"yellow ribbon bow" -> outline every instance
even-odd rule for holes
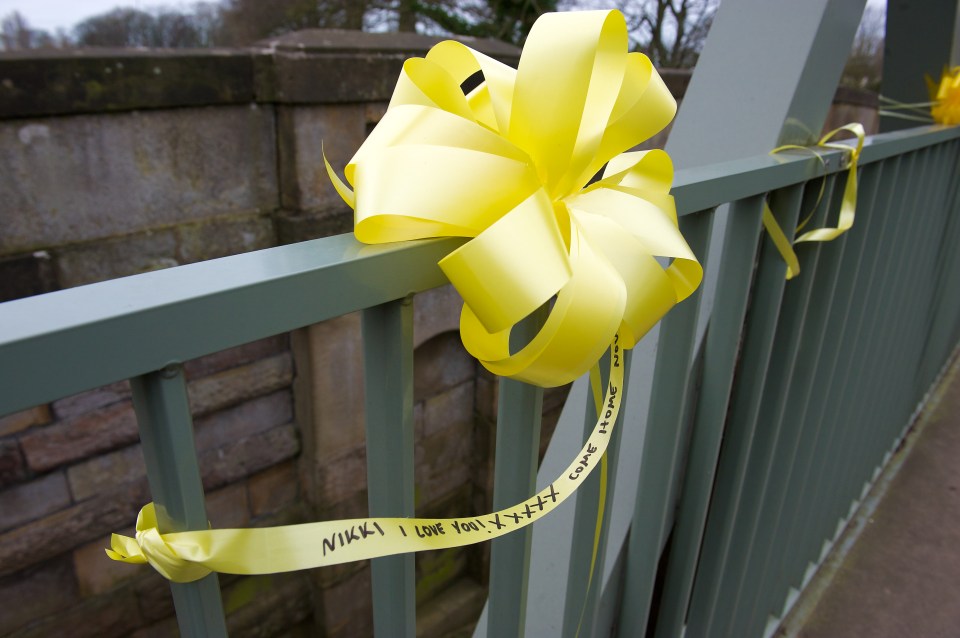
[[[836,227],[828,227],[811,230],[797,237],[791,242],[777,222],[768,204],[764,202],[762,221],[764,226],[787,265],[786,279],[791,279],[800,273],[799,260],[793,247],[798,243],[816,241],[830,241],[838,237],[851,228],[854,222],[858,189],[857,182],[858,160],[864,143],[865,133],[863,126],[858,123],[851,123],[828,132],[818,142],[819,147],[841,150],[850,153],[850,162],[837,225]],[[828,143],[832,138],[843,131],[851,133],[856,137],[856,145],[852,147],[846,144]],[[813,152],[819,160],[820,156],[810,148],[793,145],[786,145],[774,149],[771,153],[792,149]],[[801,231],[814,215],[812,211],[798,226],[796,232]],[[823,197],[823,185],[814,208],[814,212]]]
[[[596,425],[579,455],[559,478],[524,502],[486,515],[454,519],[378,518],[329,521],[271,528],[203,530],[160,534],[153,504],[140,511],[135,539],[114,535],[108,555],[118,561],[151,565],[172,581],[191,582],[213,571],[240,574],[272,573],[328,565],[405,552],[454,547],[489,540],[529,525],[557,507],[578,488],[604,455],[620,411],[625,376],[621,348],[630,347],[674,305],[698,287],[703,271],[679,232],[670,188],[673,168],[665,152],[624,152],[664,127],[674,115],[676,104],[645,55],[628,52],[624,16],[611,11],[544,15],[533,27],[516,71],[461,44],[447,41],[436,45],[424,58],[407,60],[386,115],[344,170],[353,191],[325,164],[340,195],[355,209],[357,239],[372,243],[451,235],[473,238],[439,263],[465,300],[460,331],[468,350],[495,373],[546,386],[567,383],[591,367],[609,345],[610,370]],[[509,352],[509,328],[555,296],[552,309],[540,333],[516,353]],[[485,80],[466,96],[460,89],[462,82],[480,70]],[[589,180],[606,164],[602,179],[588,186]],[[665,269],[656,257],[673,258]]]
[[[473,238],[438,264],[464,299],[460,328],[464,347],[493,373],[548,387],[564,384],[580,376],[594,364],[619,331],[622,346],[629,349],[674,305],[690,295],[701,282],[702,268],[679,232],[673,199],[669,194],[674,169],[664,151],[625,152],[661,130],[673,117],[677,105],[645,55],[629,52],[624,16],[616,10],[544,14],[530,31],[517,71],[462,44],[448,40],[433,47],[424,58],[407,59],[386,114],[343,171],[353,190],[327,165],[328,173],[340,195],[355,211],[355,236],[362,242],[377,243],[445,236]],[[527,345],[512,354],[509,341],[511,327],[551,299],[556,299],[543,328]],[[485,80],[467,95],[461,90],[461,84],[479,70]],[[601,180],[587,184],[606,165]],[[665,269],[656,258],[673,259]]]
[[[944,69],[938,84],[927,76],[926,80],[932,103],[931,108],[931,115],[935,123],[946,125],[955,125],[960,124],[960,66],[956,66],[951,69]]]

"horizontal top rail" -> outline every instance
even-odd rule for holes
[[[289,245],[98,283],[0,304],[0,416],[167,366],[443,285],[447,281],[436,262],[465,241],[457,238],[365,246],[348,234]],[[766,155],[679,171],[673,189],[679,214],[684,215],[812,179],[823,173],[820,161],[805,153],[784,153],[774,157]],[[960,137],[960,127],[945,128],[933,126],[869,137],[860,157],[861,165]],[[842,152],[825,149],[822,155],[828,173],[843,170]]]
[[[0,304],[0,415],[208,354],[443,285],[447,281],[436,263],[464,240],[446,239],[373,246],[363,245],[347,234],[131,276]]]
[[[824,175],[824,167],[827,174],[839,172],[850,166],[842,161],[846,152],[821,147],[818,152],[824,164],[810,154],[797,151],[787,151],[774,155],[766,154],[677,171],[672,190],[679,215],[685,215],[806,181]],[[960,127],[947,127],[932,125],[867,137],[858,162],[861,166],[960,137]]]

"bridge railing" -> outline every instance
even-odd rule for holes
[[[650,414],[622,414],[623,428],[647,423],[633,523],[627,546],[607,545],[608,508],[596,562],[616,555],[625,578],[586,589],[584,579],[569,578],[564,634],[641,635],[650,622],[661,636],[688,635],[762,635],[770,617],[779,617],[789,588],[798,588],[900,434],[960,336],[960,214],[957,187],[960,128],[929,127],[868,138],[860,159],[860,191],[854,228],[833,242],[800,246],[801,275],[787,283],[784,262],[760,228],[764,197],[788,232],[812,209],[812,228],[835,219],[846,174],[846,152],[822,151],[822,161],[805,154],[756,157],[678,172],[674,188],[683,233],[708,270],[719,273],[704,340],[697,329],[701,292],[674,309],[662,323]],[[130,379],[150,484],[163,531],[206,528],[207,519],[181,362],[355,311],[363,311],[369,506],[371,516],[414,515],[412,295],[447,283],[436,262],[461,242],[453,239],[368,247],[342,235],[154,272],[0,304],[0,416],[122,379]],[[520,501],[534,492],[542,389],[502,380],[494,482],[494,507]],[[488,635],[518,635],[524,626],[531,537],[529,529],[493,541]],[[378,636],[415,634],[414,568],[411,555],[373,560],[374,617]],[[213,575],[192,584],[172,584],[179,622],[183,635],[226,635],[217,577]],[[580,491],[569,574],[584,574],[593,557],[598,491],[588,486]],[[706,254],[717,208],[729,204],[721,255]],[[623,601],[616,615],[598,613],[601,598]],[[611,477],[622,450],[614,443],[610,452]]]

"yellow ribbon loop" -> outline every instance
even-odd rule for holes
[[[673,305],[690,295],[702,280],[702,269],[679,232],[670,190],[674,169],[663,151],[625,152],[662,129],[672,119],[677,105],[645,55],[628,52],[625,20],[618,10],[544,14],[530,32],[517,71],[461,44],[443,41],[422,59],[407,60],[386,115],[344,169],[345,183],[327,162],[328,173],[341,196],[355,211],[355,234],[361,242],[376,243],[444,236],[464,236],[472,239],[440,261],[440,266],[464,299],[460,331],[466,349],[494,373],[547,387],[565,384],[587,371],[619,331],[622,347],[632,347]],[[554,304],[542,330],[520,351],[510,351],[511,327],[551,299]],[[461,92],[461,83],[479,70],[485,80],[466,96]],[[605,164],[602,180],[586,186]]]
[[[960,66],[956,66],[950,69],[943,69],[939,83],[933,81],[929,76],[925,77],[932,103],[931,108],[931,115],[935,123],[946,125],[955,125],[960,124]]]
[[[837,226],[811,230],[797,237],[791,242],[777,222],[768,204],[764,202],[762,221],[775,246],[787,265],[786,279],[791,279],[800,273],[799,262],[794,247],[797,243],[816,241],[832,241],[851,228],[854,222],[857,197],[857,178],[858,160],[864,144],[865,132],[862,125],[858,123],[851,123],[830,131],[819,140],[818,147],[840,150],[850,153],[849,166]],[[855,146],[828,142],[840,132],[851,132],[856,138]],[[813,152],[819,160],[819,156],[814,149],[792,145],[786,145],[774,149],[771,153],[792,149]],[[813,208],[815,212],[821,201],[824,192],[822,184],[821,189]],[[797,233],[806,225],[812,216],[813,212],[797,226]]]

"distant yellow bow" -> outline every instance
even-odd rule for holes
[[[562,385],[581,375],[599,358],[619,329],[622,346],[630,348],[673,306],[698,287],[703,271],[679,232],[670,188],[673,174],[671,159],[662,151],[624,152],[661,130],[672,119],[677,105],[645,55],[627,52],[627,29],[618,10],[547,14],[538,20],[527,39],[517,71],[456,41],[440,42],[424,57],[407,60],[386,114],[344,170],[350,188],[326,165],[340,196],[355,210],[355,236],[364,243],[378,243],[442,236],[474,238],[441,260],[440,266],[466,302],[460,319],[464,346],[492,372],[543,386]],[[510,327],[556,296],[552,309],[540,334],[516,353],[509,352]],[[460,85],[479,70],[484,82],[465,96]],[[655,257],[673,259],[669,268],[660,267]],[[586,186],[605,164],[602,180]]]
[[[944,69],[939,83],[934,82],[930,77],[926,78],[931,101],[931,116],[936,123],[946,125],[955,125],[960,124],[960,66],[956,66],[951,69]]]

